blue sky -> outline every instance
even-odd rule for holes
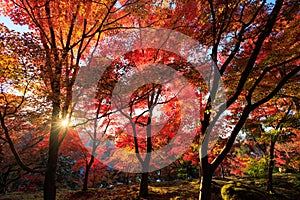
[[[1,16],[0,14],[0,23],[2,23],[10,29],[11,29],[21,32],[28,32],[29,30],[27,25],[22,26],[13,24],[13,22],[8,18],[10,17]]]

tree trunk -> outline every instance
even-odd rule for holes
[[[139,196],[144,198],[148,196],[148,172],[144,172],[146,173],[142,173],[142,176],[140,184],[140,189]]]
[[[201,175],[200,182],[200,191],[199,200],[210,200],[211,198],[211,189],[212,177],[212,173],[210,168],[210,164],[208,162],[208,156],[204,156],[206,157],[201,158],[201,168],[200,177]]]
[[[225,179],[225,173],[224,166],[221,164],[220,164],[222,176],[223,179]]]
[[[56,198],[56,174],[58,161],[59,141],[59,137],[60,129],[59,125],[60,119],[59,121],[60,103],[59,97],[59,93],[58,91],[54,97],[55,101],[53,103],[52,117],[50,133],[49,146],[48,155],[47,170],[45,174],[44,185],[44,200],[55,200]]]
[[[10,168],[6,171],[8,172],[3,173],[1,178],[2,178],[0,185],[0,189],[1,189],[0,193],[5,194],[6,194],[8,186],[8,182],[7,180],[9,176],[10,172]]]
[[[51,133],[50,138],[49,155],[47,167],[47,170],[45,174],[44,187],[44,200],[55,200],[56,198],[56,176],[58,157],[58,134],[56,133]]]
[[[270,149],[270,153],[269,151],[270,155],[269,154],[270,158],[268,166],[268,170],[267,185],[267,191],[270,193],[274,193],[273,184],[273,171],[275,163],[274,160],[275,141],[273,138],[271,141]]]
[[[207,173],[204,173],[202,177],[201,176],[200,191],[199,200],[210,200],[211,198],[211,189],[212,179],[212,175]]]
[[[145,158],[145,159],[142,164],[143,170],[141,181],[140,186],[140,191],[139,196],[142,197],[147,197],[148,195],[148,177],[149,165],[151,157],[152,142],[151,141],[151,121],[152,111],[150,111],[150,115],[147,120],[147,124],[148,126],[146,127],[147,137],[146,142],[147,140],[147,149],[146,147],[147,154]],[[149,109],[152,107],[148,105]]]
[[[129,185],[129,181],[130,177],[129,173],[126,173],[125,178],[126,176],[126,185]]]
[[[88,187],[89,172],[93,163],[94,163],[94,157],[92,154],[90,161],[86,164],[86,168],[84,182],[82,191],[87,191]]]

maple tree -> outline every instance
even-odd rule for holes
[[[97,159],[96,152],[100,151],[97,150],[104,138],[108,128],[110,124],[110,120],[109,116],[105,110],[105,108],[103,112],[103,107],[106,107],[106,103],[102,104],[101,101],[97,101],[97,103],[93,102],[85,102],[83,106],[84,106],[84,110],[88,110],[90,112],[84,114],[84,118],[85,122],[81,122],[83,123],[75,129],[78,131],[76,138],[79,140],[73,145],[77,145],[81,146],[81,152],[83,153],[85,169],[84,175],[83,190],[84,191],[88,190],[89,174],[90,171],[93,167],[95,161],[100,167],[99,160]],[[74,116],[83,117],[75,108],[74,110]],[[101,151],[106,152],[102,148]],[[104,164],[101,168],[105,168]]]
[[[267,192],[274,193],[272,177],[273,172],[275,165],[275,158],[276,144],[281,143],[283,144],[291,139],[295,134],[293,133],[295,130],[295,120],[296,116],[292,113],[296,113],[295,106],[295,102],[291,101],[291,99],[284,98],[282,99],[273,99],[256,110],[251,114],[249,122],[247,122],[247,126],[250,127],[251,134],[259,138],[255,141],[263,141],[257,145],[268,144],[264,146],[264,150],[267,145],[269,148],[268,157],[268,165],[267,188]],[[259,134],[258,137],[254,135]]]
[[[44,147],[39,145],[45,136],[45,133],[48,129],[47,116],[44,112],[48,111],[48,104],[46,99],[42,97],[43,87],[39,71],[37,70],[36,65],[39,64],[39,59],[43,56],[39,51],[39,47],[37,39],[30,33],[20,33],[10,30],[3,25],[0,25],[1,62],[0,77],[0,114],[1,128],[0,132],[1,148],[4,153],[1,161],[2,191],[5,191],[10,183],[18,180],[27,173],[39,173],[44,172],[45,167],[42,163],[42,157],[44,153]],[[37,125],[43,124],[42,127]],[[33,49],[30,51],[26,50]]]
[[[85,52],[89,52],[90,49],[98,45],[99,40],[106,32],[122,28],[129,18],[130,13],[125,7],[135,5],[137,2],[126,1],[121,3],[121,7],[117,5],[118,1],[109,1],[105,2],[99,1],[39,1],[23,0],[11,1],[1,1],[2,13],[9,16],[16,24],[28,24],[30,28],[34,30],[39,37],[41,44],[41,48],[45,54],[44,63],[41,70],[45,84],[48,89],[47,91],[48,97],[52,103],[51,123],[47,169],[45,176],[44,195],[44,199],[55,199],[56,190],[55,183],[59,148],[67,132],[65,127],[61,127],[61,122],[65,120],[70,120],[71,116],[72,100],[72,89]]]
[[[155,163],[151,162],[151,152],[156,150],[165,145],[173,138],[179,125],[180,119],[176,114],[179,110],[178,106],[176,106],[176,96],[172,97],[175,94],[170,93],[166,87],[160,84],[155,84],[150,82],[138,88],[131,94],[127,94],[121,93],[123,96],[128,95],[129,101],[128,105],[124,105],[123,101],[117,102],[113,102],[118,98],[105,101],[107,103],[112,102],[113,106],[112,109],[118,115],[112,114],[111,118],[116,127],[115,126],[113,136],[117,147],[124,149],[127,151],[134,152],[141,165],[142,174],[140,186],[140,196],[144,197],[148,196],[148,172]],[[117,73],[124,70],[133,74],[136,70],[147,71],[147,69],[144,69],[142,64],[153,64],[152,58],[156,55],[160,56],[157,50],[149,49],[144,49],[131,52],[125,55],[125,59],[129,59],[129,64],[126,64],[126,61],[119,61],[113,64],[110,69],[104,72],[104,79],[100,79],[99,90],[98,96],[102,98],[106,96],[111,96],[116,83],[122,75]],[[159,105],[166,107],[162,110],[171,118],[161,130],[157,129],[158,124],[156,118],[161,118],[162,107],[160,107],[156,110]],[[124,124],[122,124],[123,121],[128,121]],[[129,159],[125,155],[122,157]],[[116,68],[120,71],[115,72]],[[163,84],[172,84],[167,82]],[[164,55],[163,59],[167,59]]]
[[[130,114],[130,118],[127,116],[130,120],[131,127],[134,134],[133,141],[131,142],[126,141],[126,145],[133,145],[135,152],[139,159],[143,167],[143,171],[140,186],[140,193],[139,193],[141,197],[148,197],[148,170],[150,163],[151,158],[149,153],[154,150],[158,147],[163,146],[161,134],[157,137],[153,136],[153,122],[151,122],[153,119],[154,109],[156,105],[160,104],[159,97],[162,92],[161,86],[153,84],[149,85],[145,85],[138,93],[138,97],[137,95],[132,96],[132,101],[130,109],[132,111]],[[145,131],[147,135],[146,137],[141,137],[144,131],[138,129],[135,125],[139,125],[143,127],[147,127]],[[149,113],[145,112],[145,111],[137,115],[134,106],[135,106],[139,109],[146,109]],[[148,153],[144,158],[140,157],[140,152],[144,152]],[[167,135],[173,132],[171,127],[168,127]],[[127,135],[123,140],[130,140],[130,136]],[[123,145],[119,145],[120,147],[124,147]],[[171,122],[174,123],[176,127],[176,122]],[[118,141],[122,144],[123,141]],[[172,139],[170,136],[168,140]]]
[[[90,68],[84,67],[80,72],[80,74],[75,85],[76,93],[74,97],[76,104],[73,108],[73,124],[70,125],[77,131],[76,139],[78,138],[77,144],[81,144],[83,158],[76,164],[77,166],[84,165],[85,167],[84,173],[83,190],[85,192],[88,188],[90,170],[93,171],[95,181],[95,167],[99,168],[100,164],[99,163],[99,158],[107,152],[105,141],[108,128],[111,126],[110,111],[110,104],[107,98],[106,92],[103,88],[107,87],[109,84],[105,83],[98,85],[104,90],[99,90],[99,88],[94,88],[89,84],[92,83],[96,87],[100,77],[97,76],[102,69],[98,67],[104,63],[99,63],[92,59],[89,66],[93,70],[86,70]],[[106,167],[103,163],[102,168]],[[95,162],[97,166],[93,166]],[[88,81],[85,80],[88,76]]]
[[[200,199],[210,199],[212,174],[222,162],[230,151],[238,134],[244,125],[250,113],[261,105],[271,100],[292,77],[298,75],[300,69],[298,60],[299,56],[298,52],[299,42],[291,38],[299,38],[295,24],[300,15],[297,12],[297,6],[294,1],[279,1],[274,4],[266,3],[266,1],[236,1],[232,2],[214,1],[194,1],[190,4],[195,6],[198,12],[192,13],[186,13],[187,17],[192,17],[197,31],[194,31],[188,35],[199,40],[200,43],[205,44],[212,49],[212,58],[218,67],[222,79],[227,89],[227,100],[220,109],[212,112],[216,114],[206,113],[202,123],[202,135],[206,137],[209,135],[209,125],[213,124],[226,109],[230,110],[236,108],[234,113],[236,121],[226,143],[218,155],[214,160],[210,161],[208,153],[208,144],[203,143],[200,150],[202,176],[201,180]],[[265,88],[267,84],[268,90],[264,89],[264,93],[260,93],[259,88]],[[209,99],[213,99],[215,94],[211,92]],[[212,91],[215,91],[218,85],[214,84]],[[212,110],[208,102],[206,110]],[[175,6],[174,10],[182,8]],[[295,18],[290,18],[292,12]],[[245,103],[239,104],[240,100]],[[273,75],[277,79],[271,78]]]
[[[275,147],[276,151],[275,152],[275,164],[278,168],[280,172],[286,172],[290,171],[295,172],[299,171],[300,167],[299,162],[300,162],[299,153],[299,131],[293,131],[293,136],[287,141],[283,143],[277,143]]]
[[[291,109],[292,111],[289,113],[287,122],[283,123],[283,127],[287,133],[290,133],[287,141],[279,141],[275,146],[275,165],[279,168],[284,170],[289,169],[299,170],[299,140],[300,139],[299,134],[300,121],[299,120],[300,107],[299,91],[299,80],[296,75],[294,78],[290,80],[288,84],[285,85],[282,92],[279,92],[278,97],[284,99],[292,104]]]
[[[8,144],[19,165],[26,170],[33,172],[35,171],[23,163],[17,149],[17,145],[31,146],[33,147],[43,139],[43,131],[48,128],[46,122],[47,116],[43,112],[47,111],[47,107],[48,105],[46,99],[42,98],[39,91],[43,91],[42,81],[40,75],[35,66],[41,57],[36,39],[30,34],[21,34],[10,30],[1,24],[1,78],[0,87],[1,91],[0,96],[1,110],[0,114],[1,126],[1,139]],[[46,125],[43,127],[37,127],[38,122]],[[30,129],[34,130],[37,134],[30,133]],[[25,51],[29,48],[37,49],[30,51]],[[35,108],[28,105],[33,105],[37,104]],[[41,103],[45,104],[40,106],[37,103]]]

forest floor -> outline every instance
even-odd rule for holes
[[[265,190],[265,180],[263,179],[228,177],[224,179],[218,178],[213,178],[213,189],[212,200],[217,200],[222,199],[221,192],[226,199],[235,199],[246,200],[250,199],[279,200],[300,200],[300,177],[293,174],[274,174],[274,184],[275,194],[268,194]],[[65,190],[59,189],[57,195],[57,200],[97,200],[101,199],[105,200],[114,199],[118,200],[121,199],[138,199],[138,185],[132,184],[127,186],[123,185],[120,185],[110,188],[90,189],[85,192],[70,190]],[[187,181],[177,180],[175,181],[156,183],[150,183],[149,190],[149,199],[154,200],[162,200],[171,199],[175,200],[184,199],[198,199],[199,189],[199,180]],[[15,192],[0,196],[0,200],[19,200],[23,199],[34,200],[42,200],[42,191],[37,191],[39,192],[23,193]]]

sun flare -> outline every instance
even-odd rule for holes
[[[62,121],[61,122],[61,126],[66,127],[69,125],[69,121],[66,119]]]

